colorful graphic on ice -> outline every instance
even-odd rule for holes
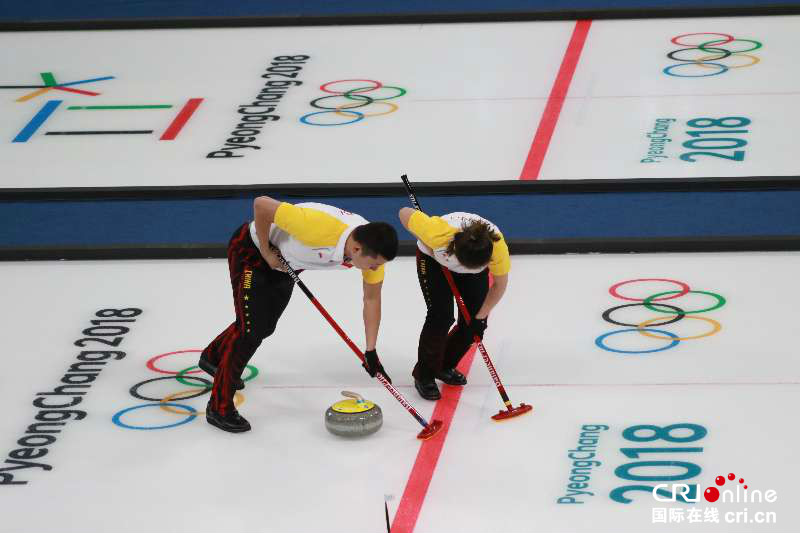
[[[169,109],[177,106],[170,103],[157,103],[105,102],[99,105],[76,105],[62,106],[65,100],[47,100],[19,131],[11,142],[24,143],[29,141],[47,121],[51,119],[57,110],[66,111],[88,111],[94,115],[100,115],[104,112],[133,111]],[[89,84],[115,79],[115,76],[106,76],[62,83],[58,82],[53,72],[43,72],[39,74],[43,85],[1,85],[0,89],[35,89],[16,99],[17,103],[25,103],[41,95],[54,91],[58,91],[92,97],[100,96],[100,93],[84,89],[77,89],[73,86]],[[203,98],[191,98],[187,100],[161,134],[159,140],[166,141],[175,139],[203,101]],[[127,135],[154,134],[154,129],[91,129],[71,130],[51,130],[43,133],[48,136]],[[98,124],[103,124],[102,117],[98,117]]]
[[[398,106],[394,103],[388,101],[401,97],[407,93],[406,89],[395,86],[385,85],[380,81],[365,79],[345,79],[328,82],[320,86],[320,90],[329,95],[318,97],[310,102],[311,107],[322,110],[305,114],[300,119],[301,123],[313,126],[339,126],[352,124],[363,121],[365,118],[383,116],[393,113],[398,110]]]
[[[112,422],[119,427],[134,430],[156,430],[173,428],[193,421],[199,415],[203,415],[205,411],[199,411],[190,405],[182,402],[208,394],[212,388],[212,380],[190,374],[204,374],[197,365],[185,367],[181,370],[172,370],[161,368],[155,364],[162,359],[172,356],[179,356],[189,353],[194,360],[203,351],[198,349],[188,349],[169,352],[154,356],[147,361],[146,366],[151,371],[167,375],[144,380],[131,387],[129,391],[134,398],[147,402],[122,409],[113,415]],[[152,424],[152,418],[138,424],[134,421],[122,420],[132,412],[147,408],[158,408],[161,413],[168,413],[163,416],[165,424]],[[153,383],[164,381],[170,384],[177,383],[189,387],[169,394],[158,393],[153,396],[146,396],[140,389]],[[258,375],[259,371],[255,366],[246,365],[248,372],[243,381],[250,381]],[[245,399],[244,394],[237,391],[234,397],[234,404],[238,407]]]
[[[750,39],[740,39],[728,34],[718,33],[701,32],[680,35],[672,38],[670,42],[681,47],[668,53],[666,57],[678,63],[670,65],[663,69],[664,73],[672,77],[691,78],[709,77],[726,73],[730,70],[744,68],[753,66],[760,62],[760,57],[747,53],[762,48],[762,42]]]
[[[603,312],[602,317],[606,322],[625,327],[602,334],[595,339],[596,346],[608,351],[621,354],[648,354],[663,351],[677,346],[683,341],[699,339],[711,336],[719,332],[723,326],[714,319],[697,315],[717,310],[726,305],[726,298],[716,293],[699,290],[692,290],[688,284],[682,281],[663,278],[641,278],[619,282],[609,287],[609,293],[616,299],[633,302],[612,307]],[[653,287],[659,284],[674,284],[680,289],[665,291],[657,288],[652,294],[648,291],[643,292],[650,295],[642,298],[620,294],[621,287],[629,289],[631,284],[648,284]],[[664,328],[685,320],[704,322],[707,326],[707,331],[694,335],[680,335]],[[620,319],[613,318],[620,310],[641,307],[658,315],[643,320],[638,318],[631,322],[624,322]],[[700,308],[687,310],[677,305],[689,294],[699,295],[712,299],[708,304]],[[650,348],[630,338],[632,333],[638,338],[644,337],[661,341],[667,341],[667,345]],[[623,347],[611,347],[606,339],[613,336],[625,339],[616,343]]]

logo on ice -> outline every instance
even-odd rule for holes
[[[130,102],[103,102],[96,105],[63,105],[64,99],[47,100],[20,130],[13,139],[12,143],[27,143],[39,132],[44,124],[50,121],[54,114],[58,114],[62,111],[70,111],[89,112],[89,116],[99,116],[97,124],[102,126],[108,119],[107,112],[119,112],[128,113],[142,111],[151,114],[154,110],[177,109],[167,127],[160,134],[159,141],[170,141],[175,140],[203,101],[203,98],[189,98],[182,106],[178,103]],[[80,95],[90,97],[101,96],[101,93],[85,88],[88,83],[92,89],[96,83],[115,79],[115,76],[103,76],[67,82],[58,82],[53,72],[40,72],[41,83],[27,84],[0,85],[0,89],[21,90],[36,89],[16,99],[17,103],[25,103],[37,97],[54,91],[58,94],[65,92],[71,95]],[[127,129],[52,130],[41,132],[45,135],[55,137],[111,135],[117,136],[154,134],[154,129]]]

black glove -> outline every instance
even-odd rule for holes
[[[469,325],[470,332],[473,336],[476,336],[482,340],[485,331],[488,325],[487,320],[489,318],[478,319],[473,317]]]
[[[380,372],[386,379],[390,383],[392,383],[391,379],[384,369],[378,357],[376,350],[369,350],[364,352],[365,360],[362,366],[371,377],[375,377],[377,372]]]

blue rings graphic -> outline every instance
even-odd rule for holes
[[[668,331],[650,328],[628,328],[626,329],[615,330],[604,334],[600,336],[595,340],[595,344],[599,347],[605,350],[617,353],[634,355],[639,354],[648,354],[663,351],[672,348],[680,343],[678,336],[673,333]],[[663,347],[650,350],[634,351],[620,350],[609,347],[605,345],[604,341],[607,337],[618,334],[628,332],[640,332],[645,331],[660,333],[670,337],[673,339],[669,345]]]
[[[694,75],[690,75],[676,74],[671,71],[679,67],[689,66],[693,66],[695,63],[690,63],[680,63],[673,65],[667,67],[663,69],[663,72],[668,75],[678,77],[706,77],[719,75],[724,73],[728,71],[730,68],[720,63],[710,62],[703,62],[704,65],[712,65],[721,69],[721,70],[707,74]]]
[[[361,121],[365,118],[365,114],[355,111],[343,109],[337,111],[337,110],[313,112],[302,116],[299,120],[304,124],[316,126],[339,126],[351,124]],[[349,113],[356,116],[356,118],[347,122],[325,124],[325,123],[310,122],[308,117],[328,113]]]
[[[112,419],[113,423],[123,428],[138,430],[154,430],[165,429],[179,426],[192,421],[197,417],[197,410],[190,406],[178,403],[166,402],[161,402],[157,403],[152,403],[134,406],[121,410],[114,415]],[[166,405],[187,410],[187,417],[180,421],[172,424],[157,426],[132,426],[121,421],[122,416],[129,412],[139,409],[149,407],[160,407]]]

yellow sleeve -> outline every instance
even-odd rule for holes
[[[508,274],[511,268],[510,257],[508,247],[504,239],[501,234],[500,240],[493,243],[493,250],[489,265],[490,272],[494,275],[500,276]]]
[[[385,270],[385,265],[381,265],[377,270],[371,270],[367,269],[362,271],[362,277],[365,283],[370,284],[376,284],[381,282],[384,280]]]
[[[413,234],[423,243],[432,249],[436,249],[448,246],[454,236],[459,230],[453,227],[441,218],[436,216],[430,217],[418,210],[411,215],[408,222],[408,230]]]
[[[345,223],[330,215],[312,208],[302,208],[283,201],[275,212],[274,223],[281,229],[285,231],[305,245],[310,247],[335,246],[338,242],[340,237],[347,227]]]

